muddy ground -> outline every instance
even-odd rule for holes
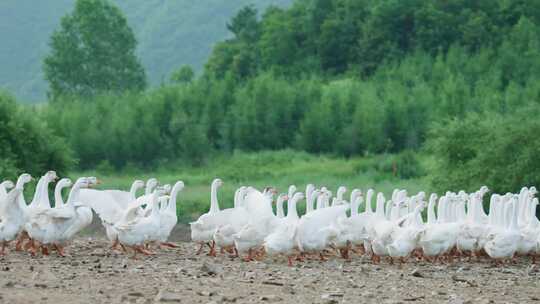
[[[456,262],[452,265],[434,265],[424,262],[411,262],[404,265],[390,265],[386,262],[375,266],[366,258],[354,256],[350,263],[333,256],[327,263],[316,260],[298,263],[293,267],[288,267],[285,259],[266,259],[260,262],[244,262],[224,256],[215,258],[195,255],[196,246],[186,241],[188,230],[181,225],[174,233],[173,239],[179,243],[179,248],[162,250],[155,256],[133,260],[124,255],[111,252],[101,231],[77,238],[67,250],[68,257],[62,258],[55,255],[33,258],[26,253],[10,252],[7,256],[0,258],[0,303],[182,303],[420,303],[540,303],[540,274],[539,267],[531,265],[530,260],[522,259],[516,264],[498,267],[489,262]]]

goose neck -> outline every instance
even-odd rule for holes
[[[211,200],[210,213],[215,213],[220,211],[219,207],[217,194],[218,188],[218,187],[217,183],[213,183],[211,187]]]

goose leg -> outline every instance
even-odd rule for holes
[[[292,262],[293,256],[289,255],[288,258],[288,266],[291,267],[293,266],[293,260]]]
[[[110,249],[114,251],[118,251],[120,250],[119,245],[120,247],[120,243],[117,237],[112,244],[110,248]],[[125,248],[124,251],[125,253]]]
[[[215,247],[215,241],[212,241],[210,247],[210,253],[209,251],[208,256],[216,257],[217,255]]]
[[[25,248],[29,252],[31,256],[35,257],[37,254],[37,248],[34,240],[32,239],[31,238],[27,245],[28,247],[27,249]]]
[[[65,253],[63,246],[57,244],[53,244],[53,247],[57,252],[59,256],[64,257],[66,256]]]
[[[161,246],[163,246],[171,248],[176,248],[179,246],[171,242],[161,242],[161,244],[160,242]]]
[[[33,239],[29,237],[28,236],[28,240],[29,240],[23,247],[24,250],[28,250],[33,247],[35,247],[35,243]]]
[[[247,257],[244,258],[245,263],[246,262],[249,262],[253,260],[252,255],[252,250],[251,247],[248,251],[248,253]]]
[[[0,249],[0,256],[4,256],[5,254],[5,248],[7,244],[7,242],[5,241],[3,241]]]
[[[232,247],[232,253],[228,256],[231,258],[235,258],[239,257],[238,251],[236,247]]]
[[[49,255],[49,250],[48,245],[41,244],[41,251],[42,255],[47,256]]]

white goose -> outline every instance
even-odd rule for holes
[[[191,237],[192,241],[199,243],[200,247],[196,254],[201,253],[205,244],[207,244],[210,248],[209,255],[214,256],[216,255],[215,246],[215,241],[213,240],[213,236],[217,228],[228,223],[228,217],[220,212],[217,195],[218,188],[223,185],[222,179],[214,179],[211,185],[211,194],[210,209],[208,213],[202,215],[194,222],[190,222],[191,230]]]
[[[513,196],[510,204],[508,204],[509,208],[505,208],[505,214],[510,214],[510,221],[505,223],[501,221],[498,222],[500,228],[491,232],[485,245],[484,248],[486,252],[491,258],[496,260],[496,262],[505,259],[509,259],[513,257],[517,250],[518,243],[521,241],[521,236],[518,225],[519,209],[517,197]]]
[[[95,177],[82,177],[77,180],[70,191],[66,204],[59,207],[44,210],[40,215],[46,218],[47,225],[45,227],[46,232],[44,239],[40,240],[44,245],[52,245],[57,251],[60,256],[65,256],[64,247],[75,235],[86,227],[91,224],[93,216],[91,208],[83,204],[78,200],[80,189],[90,187],[100,183]],[[64,182],[63,187],[66,187],[72,183],[68,180]]]
[[[160,245],[170,247],[177,247],[176,245],[167,241],[172,231],[176,225],[178,220],[177,215],[177,197],[180,192],[184,189],[184,184],[182,181],[178,181],[173,187],[171,191],[171,195],[164,209],[160,209],[160,224],[159,237]]]
[[[438,217],[436,222],[434,222],[433,214],[434,202],[430,198],[430,203],[428,213],[428,222],[421,234],[419,243],[422,248],[424,257],[429,261],[433,257],[435,262],[440,256],[447,253],[455,246],[457,235],[459,231],[459,224],[455,223],[449,222],[450,206],[448,206],[448,200],[447,196],[442,196],[439,201],[438,212]],[[429,215],[432,214],[431,221]]]
[[[387,209],[389,214],[388,219],[386,216],[382,216],[382,204],[384,204],[384,197],[380,192],[377,202],[376,216],[372,222],[370,235],[372,251],[373,251],[372,258],[373,263],[377,263],[380,262],[380,257],[389,256],[388,247],[392,242],[392,235],[394,230],[399,223],[400,210],[404,207],[406,200],[405,192],[401,192],[395,197],[396,201],[389,201]]]
[[[266,253],[271,255],[284,254],[288,257],[288,265],[292,267],[292,259],[294,255],[294,250],[296,246],[295,239],[296,231],[299,220],[296,204],[305,197],[303,193],[295,193],[292,198],[289,199],[288,206],[288,212],[286,217],[283,222],[282,220],[276,230],[267,236],[264,240],[264,246]]]
[[[539,223],[536,217],[536,210],[538,203],[537,199],[534,198],[527,202],[526,210],[528,214],[524,214],[529,218],[523,221],[525,225],[524,227],[520,228],[521,239],[516,250],[517,254],[522,255],[531,255],[535,260],[536,248],[538,243],[539,229]]]
[[[23,189],[22,185],[18,183],[18,185],[6,195],[6,197],[2,198],[2,207],[0,210],[0,243],[1,241],[0,255],[5,255],[5,248],[11,241],[15,239],[22,229],[24,222],[24,210],[20,208],[19,203],[18,205],[19,197],[22,195]]]
[[[278,222],[278,218],[274,214],[272,208],[272,197],[275,191],[268,188],[262,193],[254,189],[250,189],[247,194],[245,200],[245,206],[249,216],[248,223],[241,228],[237,233],[233,235],[234,243],[236,248],[239,253],[246,253],[248,254],[244,261],[250,261],[254,258],[254,254],[263,244],[266,237],[271,233],[272,233]]]
[[[338,249],[344,259],[350,259],[349,252],[353,245],[363,244],[364,240],[367,240],[366,219],[363,215],[358,213],[358,209],[363,200],[361,191],[358,189],[354,189],[351,193],[350,202],[351,200],[351,210],[350,217],[341,219],[336,223],[339,230],[338,235],[333,243],[334,247]]]
[[[48,192],[48,188],[49,184],[58,178],[55,171],[48,171],[45,175],[41,177],[37,184],[33,199],[29,205],[25,209],[25,225],[21,233],[20,242],[24,241],[25,238],[30,238],[29,248],[31,253],[35,254],[37,249],[35,245],[34,238],[43,240],[45,231],[41,227],[47,224],[46,222],[38,223],[41,219],[40,213],[51,208]],[[43,253],[48,255],[48,249],[45,247],[41,247]]]
[[[279,194],[276,200],[276,216],[281,219],[285,218],[284,210],[283,205],[285,201],[289,199],[289,197],[285,194]]]
[[[415,206],[415,210],[400,219],[392,232],[392,243],[387,246],[388,253],[391,258],[399,258],[403,263],[403,258],[407,258],[417,248],[420,235],[424,228],[423,223],[418,223],[418,218],[424,208],[424,202],[420,201]]]
[[[313,195],[313,193],[315,190],[315,186],[312,184],[308,184],[307,183],[305,192],[306,204],[306,214],[312,212],[314,209],[313,201],[314,202],[316,198],[317,197]]]
[[[158,235],[160,230],[160,218],[158,202],[159,196],[164,195],[164,189],[158,187],[151,195],[150,205],[151,207],[151,212],[149,216],[137,215],[139,216],[129,217],[130,219],[121,221],[113,226],[118,232],[118,239],[121,244],[129,247],[134,250],[133,258],[136,258],[136,253],[141,253],[145,255],[149,255],[153,254],[144,248],[145,242],[151,240],[153,236]],[[135,214],[138,206],[134,206],[127,212],[130,214]]]
[[[15,187],[15,185],[12,181],[8,180],[6,180],[0,183],[0,208],[2,208],[2,204],[4,203],[7,196],[9,190]]]
[[[461,225],[456,240],[457,249],[462,253],[469,255],[474,255],[482,248],[481,243],[482,236],[485,234],[486,228],[485,224],[482,221],[480,210],[482,202],[479,194],[474,194],[470,196],[468,212],[462,220],[464,221]],[[492,196],[490,206],[494,206],[493,200],[495,196]],[[461,204],[465,204],[466,203],[460,200],[460,210],[462,214]]]
[[[227,223],[222,225],[217,228],[213,236],[216,245],[224,250],[231,252],[232,249],[235,253],[234,257],[238,256],[238,252],[234,246],[234,242],[233,235],[239,232],[242,227],[248,223],[249,215],[244,206],[244,201],[246,193],[249,190],[243,186],[235,191],[234,202],[234,208],[227,209],[222,211],[228,216]]]
[[[338,221],[347,217],[347,211],[351,207],[347,204],[318,209],[307,214],[300,219],[297,230],[296,239],[297,246],[302,254],[311,253],[316,253],[320,255],[321,260],[325,260],[322,251],[335,240],[339,233],[339,229],[336,227]],[[328,193],[322,190],[321,196],[327,197]]]
[[[72,181],[68,178],[63,178],[56,183],[54,194],[54,201],[55,205],[54,208],[59,208],[63,206],[64,206],[64,201],[62,195],[62,191],[64,188],[71,187],[72,185]]]
[[[47,209],[51,208],[50,202],[48,194],[48,187],[50,183],[58,179],[55,171],[49,171],[39,179],[33,198],[31,202],[28,206],[26,210],[29,217],[33,216],[34,214],[43,210],[43,209]]]

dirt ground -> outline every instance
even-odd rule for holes
[[[103,235],[99,231],[90,236],[78,237],[67,249],[68,257],[62,258],[55,255],[33,258],[27,254],[10,251],[7,256],[0,258],[0,303],[171,303],[401,303],[540,303],[540,270],[526,259],[520,259],[519,263],[497,268],[489,261],[477,262],[456,261],[453,265],[434,265],[424,262],[410,262],[404,265],[390,265],[386,262],[374,266],[367,258],[354,256],[351,262],[346,262],[335,256],[326,262],[314,261],[299,262],[293,267],[288,267],[285,259],[266,259],[260,262],[245,262],[225,256],[211,257],[195,255],[196,246],[186,241],[188,230],[181,226],[175,231],[173,240],[179,243],[179,248],[161,250],[154,256],[133,260],[125,255],[111,252]]]

